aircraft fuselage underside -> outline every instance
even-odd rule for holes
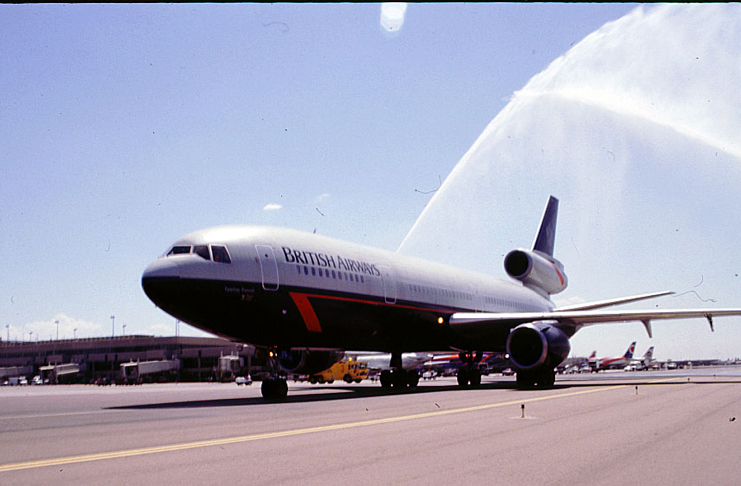
[[[474,342],[455,334],[446,323],[449,315],[466,309],[446,308],[423,303],[399,301],[391,304],[380,298],[343,292],[281,286],[279,290],[266,290],[258,283],[163,277],[153,277],[143,282],[146,292],[162,309],[180,320],[212,333],[258,346],[273,347],[402,351],[406,352],[459,349],[502,351],[508,334],[495,333],[483,343],[479,338]]]

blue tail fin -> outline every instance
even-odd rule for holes
[[[533,245],[533,250],[538,251],[552,257],[554,249],[556,226],[559,200],[554,197],[550,196],[542,217],[539,229]]]

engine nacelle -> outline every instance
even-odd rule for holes
[[[508,337],[506,347],[511,361],[518,369],[528,370],[544,366],[554,368],[560,364],[567,358],[570,351],[570,342],[568,336],[560,329],[547,322],[520,324],[511,331]]]
[[[288,373],[295,374],[314,374],[325,370],[329,368],[335,363],[341,360],[344,356],[344,352],[334,351],[291,350],[278,350],[278,359],[281,369]]]
[[[537,251],[518,249],[507,254],[504,261],[504,266],[507,273],[511,278],[521,281],[526,286],[552,295],[562,291],[568,286],[568,281],[563,269],[563,265],[558,260]]]

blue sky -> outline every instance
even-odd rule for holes
[[[596,29],[633,11],[633,4],[476,4],[410,4],[400,31],[390,34],[380,26],[380,4],[274,5],[0,5],[0,145],[3,176],[0,180],[0,248],[7,257],[0,268],[0,333],[13,339],[48,339],[56,335],[55,319],[60,321],[60,337],[111,335],[111,314],[116,316],[116,335],[126,323],[126,333],[173,335],[174,320],[152,306],[140,288],[141,271],[179,236],[199,228],[224,224],[266,224],[305,230],[392,250],[398,247],[437,188],[488,125],[526,83]],[[614,339],[608,334],[574,344],[575,352],[588,353],[594,343],[601,355],[622,352],[628,333],[642,338],[640,324]],[[512,248],[497,247],[491,266],[481,270],[501,277],[501,261],[495,258]],[[528,237],[513,246],[529,246],[537,220],[522,221]],[[519,204],[516,198],[491,209],[492,214],[506,213]],[[602,264],[632,270],[621,255]],[[634,288],[631,293],[661,290],[671,275],[659,278],[659,288]],[[586,299],[616,296],[581,292]],[[182,334],[199,334],[181,325]],[[522,214],[534,212],[527,204]]]

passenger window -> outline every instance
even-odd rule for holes
[[[211,248],[213,256],[213,261],[221,263],[231,263],[231,259],[227,250],[226,247],[222,246],[215,245],[211,245]]]
[[[206,260],[211,260],[209,251],[208,246],[202,245],[204,246],[195,246],[194,249],[194,253],[203,258]]]
[[[191,247],[189,246],[174,246],[167,254],[167,256],[181,254],[186,254],[190,253]]]

